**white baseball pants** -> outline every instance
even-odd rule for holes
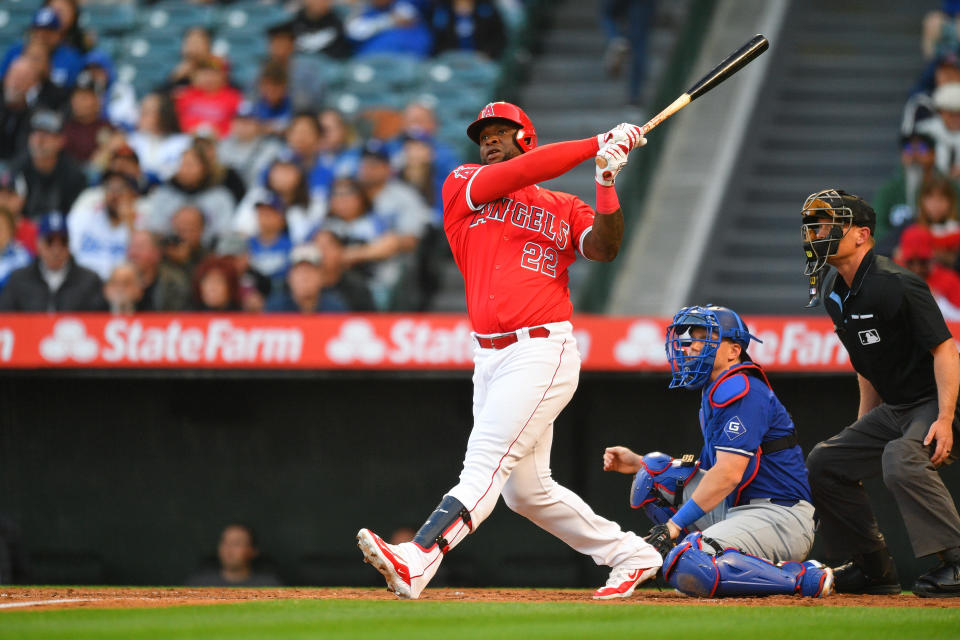
[[[633,532],[625,532],[615,523],[599,516],[578,496],[553,480],[549,464],[554,421],[573,396],[578,384],[580,357],[570,322],[546,324],[551,336],[544,338],[528,338],[523,330],[519,341],[501,350],[474,348],[474,395],[473,408],[474,422],[458,484],[448,492],[470,511],[474,529],[491,513],[501,493],[509,507],[601,565],[613,566],[637,554],[650,555],[650,566],[658,566],[662,560],[656,551]]]

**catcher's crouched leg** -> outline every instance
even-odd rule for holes
[[[832,571],[815,561],[797,562],[788,562],[776,565],[760,558],[744,554],[735,549],[717,550],[716,556],[703,550],[704,541],[701,533],[697,532],[689,535],[666,556],[663,567],[663,576],[674,588],[688,595],[701,597],[785,595],[799,595],[813,597],[824,597],[832,592],[833,582]]]

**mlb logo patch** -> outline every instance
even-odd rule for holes
[[[859,339],[862,345],[869,345],[879,343],[881,340],[879,333],[876,329],[870,329],[858,332]]]
[[[724,431],[730,440],[734,440],[748,432],[739,417],[735,416],[725,425]]]

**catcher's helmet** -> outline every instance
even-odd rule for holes
[[[669,388],[684,387],[696,389],[702,388],[708,380],[713,368],[717,348],[722,340],[728,339],[740,345],[743,351],[743,359],[749,360],[746,350],[751,340],[763,343],[750,333],[739,315],[729,308],[709,304],[705,306],[689,306],[682,309],[675,315],[671,324],[667,327],[665,345],[666,355],[671,368],[672,375]],[[686,353],[684,349],[689,347],[693,341],[703,342],[703,346],[699,354]],[[702,328],[706,330],[703,337],[694,338],[690,335],[693,328]]]
[[[513,104],[501,101],[487,104],[480,113],[475,121],[468,126],[467,131],[468,137],[479,145],[479,138],[481,130],[491,120],[498,119],[507,120],[519,127],[515,137],[515,141],[522,151],[527,152],[537,147],[537,135],[532,122],[521,108]]]
[[[875,228],[876,214],[872,208],[858,196],[836,189],[825,189],[808,196],[801,211],[803,248],[806,258],[805,275],[812,275],[825,266],[828,258],[836,254],[840,242],[853,226],[868,227],[873,235]]]

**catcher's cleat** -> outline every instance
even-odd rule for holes
[[[798,595],[817,598],[823,598],[832,594],[834,590],[834,570],[815,560],[808,560],[803,562],[786,562],[778,565],[780,569],[796,575],[797,584],[795,588]]]
[[[887,571],[878,576],[868,576],[856,562],[852,561],[833,569],[835,592],[840,593],[878,595],[896,595],[901,593],[901,587],[895,566],[891,563]]]
[[[357,535],[357,543],[364,556],[365,562],[369,563],[383,575],[387,583],[387,589],[396,594],[399,598],[410,599],[416,599],[420,594],[420,589],[414,590],[411,585],[411,580],[409,563],[403,558],[398,548],[383,541],[379,536],[365,528],[360,530]]]
[[[631,596],[638,585],[652,578],[657,574],[659,567],[638,568],[630,567],[629,560],[613,568],[605,585],[594,593],[593,599],[602,599],[625,598]]]

